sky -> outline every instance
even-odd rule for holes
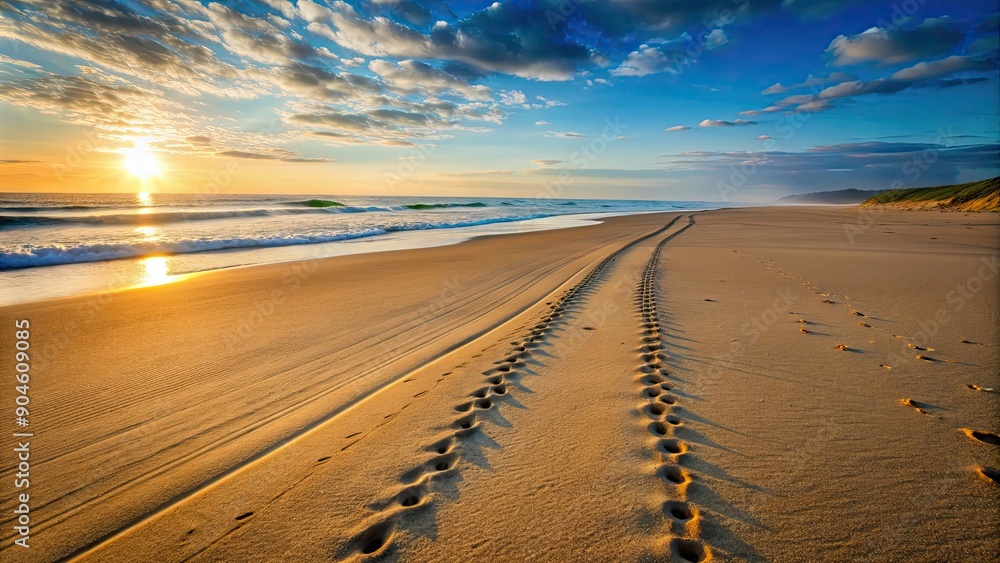
[[[876,190],[967,182],[1000,175],[1000,81],[998,77],[998,2],[977,0],[548,0],[496,2],[428,0],[298,1],[93,0],[88,2],[3,0],[0,11],[0,192],[131,192],[263,193],[592,198],[766,202],[788,194],[851,188]]]

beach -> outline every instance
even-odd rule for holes
[[[293,261],[195,274],[174,283],[2,307],[3,319],[31,321],[31,548],[15,546],[13,493],[1,498],[4,561],[396,561],[695,561],[994,560],[1000,551],[1000,487],[996,481],[1000,403],[1000,222],[996,214],[800,206],[641,214],[605,218],[597,225],[477,238],[446,246]],[[12,481],[18,468],[6,453],[0,479]],[[14,349],[14,329],[0,335],[5,351]]]

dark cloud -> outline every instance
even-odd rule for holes
[[[565,32],[565,28],[555,29],[548,23],[543,6],[532,2],[516,2],[496,3],[457,22],[437,21],[426,34],[386,17],[369,18],[345,2],[335,2],[330,10],[310,10],[307,19],[311,18],[310,30],[332,39],[342,46],[365,55],[420,59],[440,59],[468,64],[490,72],[498,72],[545,80],[564,80],[572,77],[579,65],[596,61],[599,55],[591,48]]]

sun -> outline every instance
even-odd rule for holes
[[[144,180],[159,174],[159,163],[155,155],[143,147],[135,147],[126,151],[125,154],[124,166],[130,173]]]

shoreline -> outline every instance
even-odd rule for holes
[[[477,237],[462,244],[221,270],[173,284],[0,307],[5,316],[31,319],[33,346],[32,424],[39,429],[32,447],[33,546],[28,558],[14,545],[6,515],[3,554],[24,562],[78,556],[83,560],[124,561],[153,554],[165,561],[245,560],[265,546],[300,560],[521,560],[528,556],[568,560],[599,552],[630,560],[683,554],[730,558],[841,560],[888,553],[908,556],[981,558],[999,546],[990,532],[1000,521],[997,486],[976,475],[977,468],[999,466],[995,447],[959,430],[996,433],[997,395],[968,387],[999,388],[998,273],[980,270],[1000,253],[1000,228],[987,217],[888,211],[851,239],[844,227],[857,224],[855,208],[744,208],[619,216],[585,227]],[[948,296],[959,283],[970,292],[958,308]],[[12,515],[11,496],[4,494],[0,508]],[[0,468],[5,483],[14,468]]]
[[[285,246],[218,250],[35,267],[6,270],[0,277],[5,278],[7,289],[0,299],[0,307],[68,297],[131,289],[180,282],[191,277],[217,271],[291,262],[318,260],[342,256],[445,246],[457,244],[481,237],[591,226],[611,217],[662,213],[675,211],[641,211],[637,212],[598,212],[562,215],[462,227],[405,231],[347,240]],[[59,283],[53,283],[53,268],[61,268]]]

